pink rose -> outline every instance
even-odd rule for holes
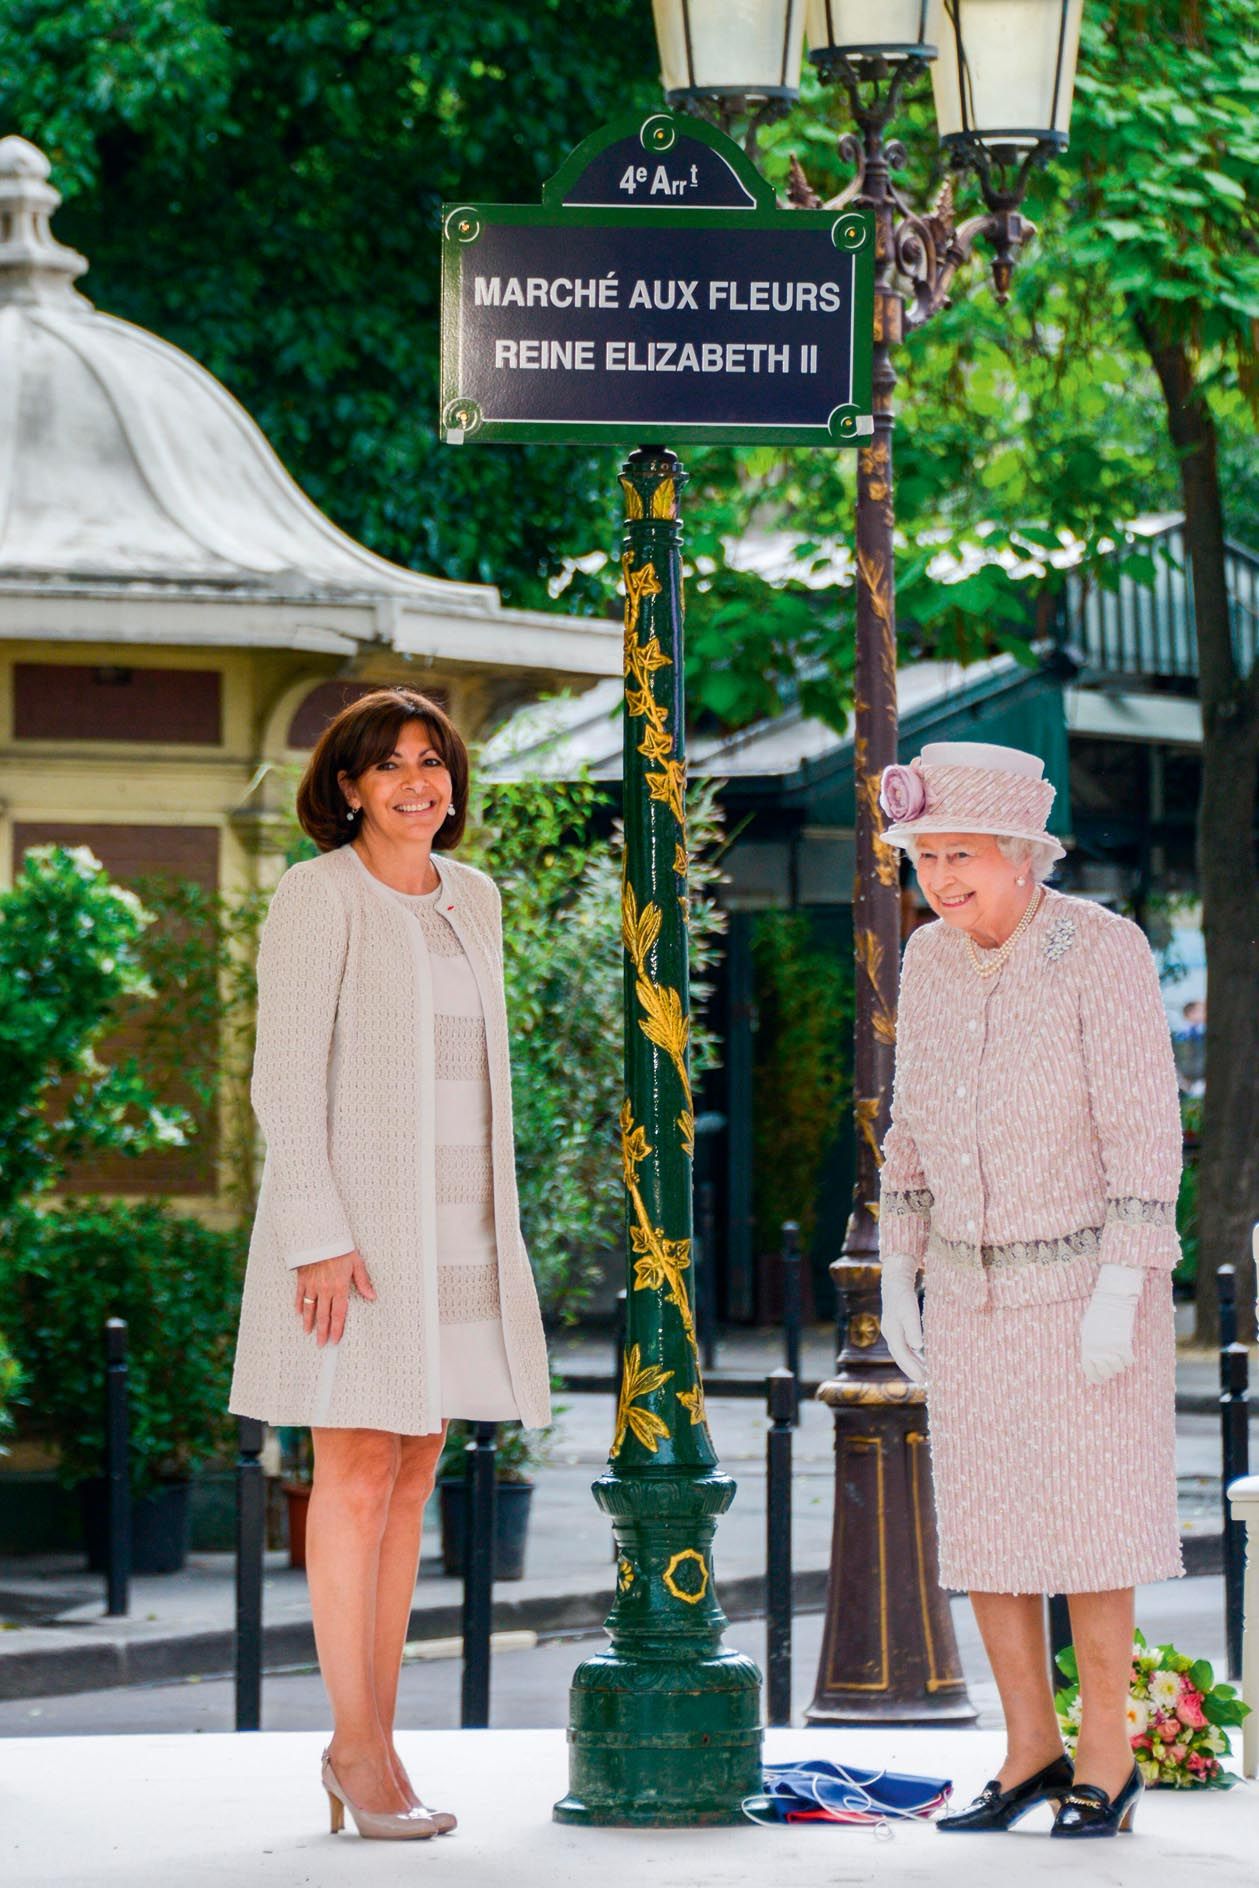
[[[1202,1778],[1211,1774],[1211,1760],[1200,1753],[1193,1752],[1188,1755],[1187,1766],[1191,1774],[1198,1778]]]
[[[881,779],[879,801],[882,808],[892,821],[898,823],[918,818],[926,808],[926,787],[921,774],[914,765],[909,767],[896,764],[884,769]]]
[[[1181,1743],[1172,1745],[1168,1754],[1176,1764],[1183,1764],[1188,1754],[1187,1746]]]
[[[1131,1738],[1131,1746],[1134,1752],[1149,1753],[1152,1748],[1151,1738],[1147,1734]]]
[[[1180,1723],[1176,1717],[1159,1713],[1157,1720],[1157,1734],[1164,1743],[1174,1743],[1180,1735],[1181,1729]]]
[[[1203,1695],[1192,1687],[1186,1686],[1181,1695],[1176,1708],[1176,1715],[1183,1726],[1192,1729],[1203,1728],[1207,1722],[1202,1710]]]

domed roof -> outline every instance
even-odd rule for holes
[[[133,324],[100,312],[73,286],[89,264],[52,234],[49,218],[60,202],[45,155],[21,137],[0,140],[0,582],[172,585],[290,599],[384,594],[429,612],[486,615],[500,609],[496,589],[421,576],[375,556],[333,525],[294,483],[250,416],[216,379],[181,350]]]

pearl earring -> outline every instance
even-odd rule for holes
[[[449,819],[456,815],[457,809],[454,803],[452,802],[448,809],[447,814],[445,817]]]
[[[1026,882],[1026,878],[1022,874],[1016,878],[1016,885],[1023,886]]]
[[[346,813],[346,817],[348,821],[353,821],[360,809],[354,806],[348,806]]]

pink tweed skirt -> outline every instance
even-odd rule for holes
[[[977,1308],[926,1290],[925,1338],[931,1456],[939,1532],[940,1583],[945,1589],[1011,1593],[1075,1593],[1122,1588],[1177,1577],[1183,1573],[1179,1540],[1175,1452],[1175,1341],[1170,1276],[1151,1273],[1136,1314],[1134,1366],[1098,1387],[1086,1383],[1079,1364],[1079,1333],[1087,1301],[1078,1299],[1014,1307]]]

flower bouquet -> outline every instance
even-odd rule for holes
[[[1174,1788],[1229,1788],[1240,1779],[1224,1769],[1219,1759],[1229,1751],[1228,1726],[1240,1725],[1249,1712],[1232,1685],[1215,1682],[1212,1665],[1206,1660],[1192,1660],[1168,1645],[1151,1648],[1139,1631],[1134,1638],[1131,1682],[1127,1712],[1130,1740],[1136,1761],[1147,1786]],[[1077,1660],[1072,1647],[1058,1655],[1057,1664],[1068,1683],[1054,1695],[1057,1714],[1068,1753],[1073,1756],[1081,1715]]]

